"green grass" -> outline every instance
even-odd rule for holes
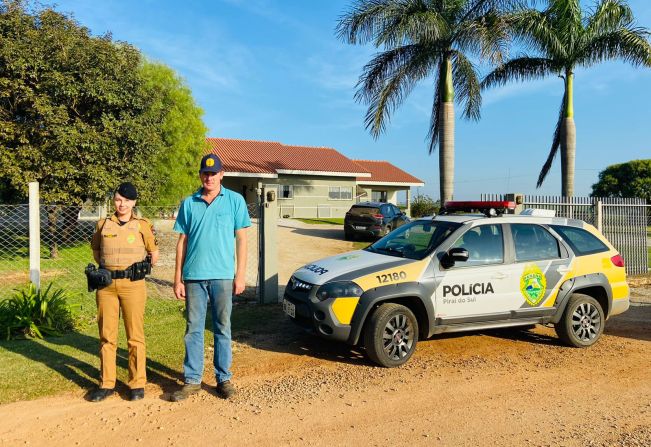
[[[328,224],[343,225],[344,223],[344,218],[326,218],[314,219],[310,219],[296,218],[298,219],[295,219],[308,224]]]
[[[75,298],[71,303],[80,305],[78,331],[61,336],[37,340],[0,341],[0,404],[14,401],[34,399],[66,392],[77,392],[81,389],[90,389],[97,385],[99,362],[98,352],[99,344],[95,319],[96,309],[94,295],[86,294]],[[185,322],[182,311],[183,303],[174,300],[150,298],[147,303],[145,318],[145,329],[147,348],[148,381],[159,384],[165,390],[175,386],[181,375],[184,352],[183,337]],[[278,315],[283,316],[277,305],[265,305],[235,304],[232,318],[233,340],[246,339],[248,334],[276,330]],[[121,320],[118,347],[118,380],[126,383],[128,379],[127,364],[128,353],[123,325]],[[212,334],[206,330],[206,346],[212,346]],[[206,371],[210,372],[210,362],[206,362]]]

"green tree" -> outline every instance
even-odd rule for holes
[[[624,163],[609,166],[604,170],[599,173],[599,178],[598,182],[592,185],[592,191],[591,196],[596,197],[633,197],[644,198],[649,203],[651,203],[651,159],[634,160]]]
[[[535,53],[511,59],[491,72],[482,82],[482,88],[503,85],[509,81],[520,81],[538,79],[551,75],[557,75],[563,79],[564,93],[550,151],[539,175],[537,187],[541,186],[550,170],[553,160],[561,149],[562,196],[573,196],[576,147],[576,132],[573,101],[574,71],[578,67],[589,67],[605,60],[620,59],[635,65],[651,66],[651,46],[648,41],[649,31],[635,25],[630,7],[622,0],[603,0],[597,4],[594,10],[587,14],[581,9],[579,0],[548,0],[546,10],[525,9],[507,16],[513,34]]]
[[[110,35],[92,37],[88,29],[50,8],[28,11],[24,2],[3,0],[0,6],[0,178],[21,194],[26,195],[29,181],[38,181],[41,186],[41,196],[44,203],[53,205],[49,210],[49,221],[52,238],[51,255],[57,256],[57,223],[61,205],[81,205],[85,200],[101,201],[121,180],[130,179],[140,187],[144,199],[148,198],[164,176],[150,161],[157,159],[163,148],[160,126],[164,117],[153,105],[157,99],[145,86],[140,69],[142,60],[138,50],[125,43],[113,43]]]
[[[364,68],[357,87],[356,100],[368,104],[365,125],[376,138],[384,131],[392,113],[403,101],[417,83],[429,77],[434,77],[433,89],[434,97],[428,136],[430,154],[439,146],[440,193],[442,202],[452,199],[454,179],[454,151],[455,99],[463,104],[463,118],[479,120],[481,100],[478,73],[469,56],[476,56],[496,62],[502,60],[502,52],[508,35],[497,8],[512,2],[493,0],[357,0],[349,12],[343,15],[337,26],[337,35],[350,44],[365,44],[371,42],[377,48],[384,48]]]
[[[430,216],[438,212],[440,207],[440,202],[433,200],[430,196],[426,195],[416,195],[413,199],[410,206],[411,210],[411,217],[417,217]]]
[[[155,101],[152,107],[164,117],[160,129],[164,147],[154,164],[155,171],[167,173],[150,198],[142,204],[155,203],[166,205],[179,203],[181,199],[198,186],[198,161],[204,153],[206,146],[206,135],[207,129],[202,120],[203,111],[195,102],[191,92],[182,79],[170,68],[162,64],[145,61],[141,68],[146,88],[150,90]]]

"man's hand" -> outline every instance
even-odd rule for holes
[[[244,292],[245,288],[245,284],[244,275],[236,275],[234,280],[233,283],[233,294],[235,295],[239,295]]]
[[[175,282],[174,287],[174,291],[176,299],[180,300],[185,301],[186,296],[185,287],[183,282]]]

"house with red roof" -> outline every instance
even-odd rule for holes
[[[406,201],[409,208],[411,186],[424,186],[422,181],[386,161],[351,160],[333,148],[285,145],[277,142],[216,138],[208,138],[209,151],[219,155],[225,170],[224,186],[242,194],[248,203],[255,202],[262,189],[276,191],[280,216],[312,218],[323,217],[342,217],[355,202],[372,200],[396,204],[399,191],[406,191]]]

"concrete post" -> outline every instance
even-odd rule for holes
[[[597,200],[595,208],[596,212],[596,217],[595,221],[597,230],[602,233],[603,233],[603,203],[601,200]]]
[[[39,182],[29,182],[29,251],[30,273],[29,277],[31,282],[36,286],[37,290],[40,289],[40,205]]]
[[[520,193],[508,193],[504,195],[504,200],[511,201],[515,202],[516,204],[515,211],[514,209],[513,214],[520,214],[524,209],[524,195]]]
[[[269,194],[263,189],[262,199],[263,201],[261,209],[262,225],[258,230],[262,232],[261,242],[260,277],[261,290],[260,293],[260,302],[264,304],[269,303],[279,303],[278,274],[277,237],[278,203],[274,194]],[[269,193],[275,193],[275,191],[270,190]]]
[[[406,198],[407,208],[405,212],[406,212],[407,216],[411,217],[411,193],[410,189],[407,189],[406,192]]]

